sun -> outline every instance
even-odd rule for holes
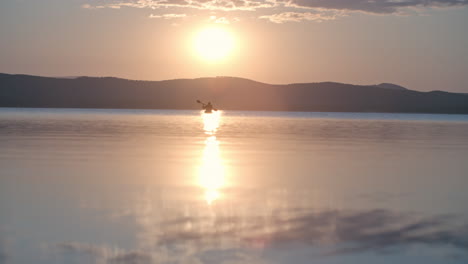
[[[227,58],[232,53],[235,43],[232,33],[226,29],[221,27],[210,27],[203,29],[196,34],[194,40],[194,48],[197,56],[206,61],[213,62],[218,62],[223,60]]]

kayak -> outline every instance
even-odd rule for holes
[[[204,113],[209,114],[210,114],[214,111],[217,111],[217,109],[213,108],[213,107],[209,101],[207,104],[206,104],[202,102],[199,100],[198,100],[195,102],[202,104],[202,108],[205,110]]]

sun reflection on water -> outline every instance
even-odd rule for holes
[[[219,142],[215,135],[220,123],[221,113],[219,110],[209,114],[202,111],[201,115],[203,120],[204,130],[208,137],[205,141],[205,145],[199,173],[199,185],[205,189],[204,198],[208,204],[211,204],[221,196],[219,189],[225,185],[225,171],[220,153]]]
[[[214,111],[211,113],[206,113],[202,109],[201,114],[203,120],[204,128],[205,133],[209,135],[214,135],[216,132],[219,126],[221,117],[221,111]]]

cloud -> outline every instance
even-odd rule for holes
[[[280,13],[271,15],[260,16],[259,19],[266,19],[271,22],[279,24],[287,22],[300,22],[305,20],[308,21],[313,21],[320,22],[329,20],[333,20],[341,16],[345,15],[338,12],[331,12],[333,13],[327,12],[317,12],[313,13],[309,12],[300,13],[296,12],[284,12]]]
[[[82,5],[83,8],[102,8],[106,7],[111,8],[129,7],[140,8],[149,8],[153,9],[175,7],[203,9],[203,10],[244,11],[253,11],[264,8],[276,8],[280,7],[302,9],[315,9],[321,11],[330,11],[330,10],[351,12],[356,11],[375,14],[399,14],[408,9],[421,8],[434,8],[468,6],[468,0],[127,0],[125,1],[119,1],[103,2],[103,4],[93,6],[89,4]]]
[[[187,16],[186,14],[171,14],[155,15],[152,14],[148,17],[151,18],[159,18],[168,19],[183,18]]]
[[[210,16],[209,19],[210,22],[218,24],[229,24],[231,23],[229,19],[225,17]],[[239,21],[239,19],[238,18],[234,18],[234,19],[231,20],[235,22]]]
[[[99,5],[93,6],[89,4],[83,4],[81,7],[85,9],[100,9],[107,8],[116,9],[120,9],[121,6],[116,4],[103,5]]]
[[[217,10],[222,11],[254,11],[261,8],[270,8],[275,6],[273,0],[145,0],[129,1],[115,2],[92,6],[88,4],[81,6],[88,9],[108,7],[111,8],[129,7],[138,8],[148,8],[152,9],[167,8],[186,8],[215,11]]]
[[[126,7],[143,9],[147,8],[152,9],[194,9],[210,11],[210,12],[217,11],[227,12],[234,11],[246,11],[273,10],[279,13],[258,16],[259,19],[264,19],[270,22],[279,24],[289,22],[313,21],[318,22],[333,20],[357,12],[378,15],[405,15],[422,12],[428,9],[434,9],[452,7],[463,7],[468,5],[468,0],[118,0],[112,0],[108,1],[98,0],[96,5],[84,4],[81,6],[86,9],[96,9],[109,8],[118,9]],[[164,19],[181,18],[169,16],[179,14],[155,15],[151,14],[149,18],[162,18]],[[229,20],[221,17],[211,22],[229,24]]]
[[[318,8],[330,10],[355,11],[377,14],[395,14],[403,12],[404,9],[411,8],[435,8],[459,6],[464,6],[468,5],[468,0],[370,0],[325,0],[327,1],[319,0],[286,0],[288,1],[278,0],[283,2],[286,6],[289,6],[299,8]]]

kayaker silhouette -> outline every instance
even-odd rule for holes
[[[213,109],[213,107],[211,103],[212,102],[208,102],[207,104],[202,107],[205,109],[205,113],[211,113]]]
[[[202,104],[202,107],[205,111],[205,113],[212,113],[213,109],[215,111],[217,111],[217,109],[215,109],[211,103],[212,102],[209,102],[206,104],[202,102],[199,100],[196,101],[201,104]]]

